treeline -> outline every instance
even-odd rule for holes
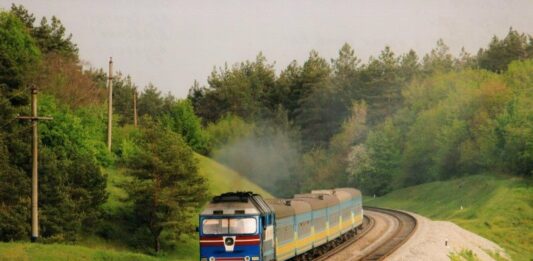
[[[207,87],[196,83],[190,88],[189,97],[212,138],[214,157],[248,175],[275,194],[282,196],[319,187],[356,186],[368,193],[381,195],[394,188],[458,176],[492,171],[531,177],[533,166],[533,134],[531,101],[533,69],[530,62],[533,57],[533,38],[511,29],[504,39],[494,37],[487,47],[480,49],[476,56],[463,51],[455,58],[441,39],[436,47],[421,58],[412,50],[404,54],[396,54],[388,46],[377,56],[363,63],[348,43],[342,46],[337,57],[328,61],[312,50],[307,60],[301,65],[294,61],[277,75],[273,65],[260,53],[255,60],[215,69],[209,77]]]
[[[39,116],[53,116],[53,121],[39,121],[39,221],[41,242],[75,241],[94,235],[119,243],[155,251],[175,246],[181,235],[193,233],[192,216],[208,197],[206,182],[198,173],[194,151],[206,154],[209,149],[205,132],[189,101],[177,99],[170,95],[163,95],[152,84],[138,94],[139,128],[133,126],[133,94],[137,94],[137,89],[130,77],[119,73],[114,80],[114,127],[112,151],[108,151],[105,143],[107,126],[106,73],[101,69],[85,68],[78,55],[78,48],[58,18],[43,18],[37,24],[35,16],[21,6],[12,5],[10,11],[0,11],[0,241],[29,240],[31,209],[31,125],[26,121],[16,120],[17,115],[30,115],[30,86],[35,85],[39,90]],[[116,173],[122,181],[115,185],[126,191],[122,202],[109,202],[110,188],[107,173]]]
[[[493,38],[489,45],[474,55],[463,52],[455,58],[441,39],[435,49],[421,57],[413,51],[398,55],[386,46],[378,56],[363,62],[348,44],[342,46],[337,57],[328,61],[313,50],[303,65],[294,61],[278,74],[271,63],[260,53],[255,60],[215,69],[208,78],[207,87],[194,83],[187,98],[182,100],[161,92],[151,84],[140,91],[129,76],[119,73],[113,80],[114,130],[112,152],[106,149],[106,73],[101,69],[85,68],[78,55],[78,48],[57,18],[36,20],[34,16],[21,6],[14,6],[0,14],[0,241],[23,240],[30,237],[31,127],[29,123],[17,120],[16,116],[30,114],[29,85],[39,86],[39,114],[53,116],[55,120],[39,122],[40,228],[43,242],[76,241],[92,235],[145,250],[151,248],[156,251],[174,248],[183,234],[192,233],[191,217],[209,196],[205,180],[199,176],[194,153],[208,155],[234,168],[278,196],[289,196],[300,191],[338,186],[355,186],[370,194],[383,194],[397,187],[479,173],[496,172],[530,177],[533,169],[533,38],[511,29],[504,39]],[[119,201],[110,199],[110,182],[106,173],[113,173],[116,184],[126,193]],[[133,96],[138,96],[139,128],[133,126]]]

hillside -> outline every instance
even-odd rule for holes
[[[183,260],[197,260],[197,241],[195,237],[185,237],[184,240],[175,252],[166,253],[157,258],[151,256],[128,251],[127,247],[114,242],[106,242],[102,239],[88,238],[81,242],[82,246],[78,245],[50,244],[32,244],[24,242],[6,243],[0,243],[0,259],[6,258],[9,260],[80,260],[161,260],[174,259]],[[208,179],[210,192],[213,195],[229,191],[252,191],[260,194],[267,198],[272,196],[257,185],[242,176],[238,173],[223,165],[209,158],[197,154],[196,156],[199,162],[199,173]],[[110,194],[108,201],[104,206],[108,211],[112,212],[118,210],[124,203],[120,201],[126,196],[125,192],[119,187],[120,183],[127,179],[122,169],[106,169],[105,172],[108,176],[108,184],[107,188]]]
[[[252,191],[261,195],[266,198],[272,198],[273,196],[257,185],[233,170],[211,159],[196,153],[196,156],[199,161],[199,170],[200,174],[208,179],[210,193],[214,195],[230,191]]]
[[[374,199],[366,199],[365,205],[408,210],[436,220],[448,220],[495,242],[504,248],[514,260],[530,260],[533,256],[533,188],[530,181],[517,178],[489,175],[477,175],[448,181],[429,183],[394,191],[382,197]]]

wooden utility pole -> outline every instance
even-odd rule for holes
[[[134,127],[137,128],[138,126],[138,122],[137,105],[137,90],[138,89],[134,88],[133,97],[133,103],[134,123]]]
[[[112,103],[113,95],[112,80],[113,78],[112,73],[112,69],[113,61],[112,63],[112,58],[111,56],[109,62],[108,83],[108,123],[107,142],[107,146],[109,151],[111,151],[112,141],[112,116],[113,110]]]
[[[40,120],[52,120],[52,117],[39,117],[37,114],[37,95],[38,91],[36,87],[32,85],[31,92],[31,108],[32,112],[31,116],[19,116],[16,118],[26,120],[31,120],[32,126],[33,135],[32,140],[32,201],[32,228],[31,241],[34,242],[37,240],[39,234],[38,227],[38,133],[37,122]]]

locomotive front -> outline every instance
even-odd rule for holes
[[[207,261],[224,260],[227,261],[252,261],[267,260],[265,258],[273,248],[273,213],[268,206],[259,195],[248,192],[230,192],[213,198],[211,202],[206,206],[200,215],[199,220],[200,254],[200,261]]]

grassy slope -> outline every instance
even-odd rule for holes
[[[183,242],[175,252],[166,253],[165,256],[156,258],[151,256],[129,252],[126,246],[115,243],[106,242],[97,238],[90,238],[86,239],[82,242],[83,246],[77,245],[49,244],[31,244],[23,242],[7,243],[0,243],[0,260],[6,259],[25,260],[162,260],[198,260],[198,243],[196,238],[185,237]],[[273,196],[236,172],[206,157],[200,155],[196,155],[199,162],[199,173],[208,179],[210,193],[214,195],[229,191],[252,191],[260,194],[266,198]],[[108,176],[108,184],[107,188],[110,194],[108,201],[103,207],[111,211],[123,206],[121,199],[126,197],[126,192],[121,189],[118,185],[128,179],[121,169],[108,169],[104,171]]]
[[[514,260],[533,260],[533,188],[530,182],[521,179],[489,175],[478,175],[449,181],[429,183],[394,191],[380,198],[366,200],[366,205],[403,209],[421,214],[433,219],[450,220],[462,227],[481,235],[497,243],[506,249]]]

